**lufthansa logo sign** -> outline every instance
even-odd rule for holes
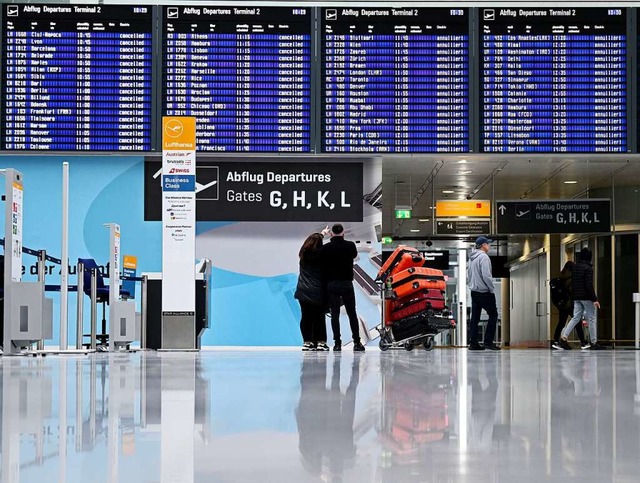
[[[181,136],[184,131],[184,127],[181,121],[176,119],[172,119],[167,122],[165,126],[165,133],[168,137],[173,138],[177,138]]]

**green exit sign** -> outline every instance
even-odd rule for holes
[[[411,210],[395,210],[395,218],[398,219],[407,219],[411,218]]]
[[[392,237],[382,237],[382,244],[383,244],[387,245],[392,243],[393,241]]]

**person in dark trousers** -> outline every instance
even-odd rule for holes
[[[325,292],[323,288],[320,256],[322,251],[324,232],[314,233],[308,236],[299,251],[299,278],[294,296],[299,302],[301,309],[301,320],[300,325],[303,341],[302,351],[328,351],[329,348],[326,343],[327,338],[325,316]]]
[[[594,350],[601,350],[604,348],[597,343],[597,316],[596,311],[600,306],[594,287],[592,260],[592,251],[585,247],[579,253],[578,260],[574,267],[572,275],[572,292],[574,303],[572,318],[562,331],[560,341],[560,347],[565,350],[571,350],[568,340],[569,335],[576,325],[580,323],[584,317],[589,325],[590,344],[589,349]]]
[[[321,258],[324,279],[326,283],[327,291],[331,314],[331,323],[334,339],[334,351],[341,351],[340,311],[341,301],[344,305],[348,316],[354,344],[354,351],[365,351],[359,335],[359,325],[356,310],[356,303],[353,282],[354,275],[353,268],[353,262],[357,255],[357,251],[355,243],[344,239],[344,227],[340,224],[334,224],[331,230],[332,237],[329,242],[322,247]]]
[[[312,475],[319,477],[324,481],[338,482],[343,480],[345,469],[352,468],[356,454],[356,447],[354,443],[354,422],[357,387],[359,383],[361,358],[357,357],[351,361],[351,372],[348,387],[343,394],[340,385],[342,358],[333,358],[330,389],[326,387],[329,359],[308,354],[304,356],[301,369],[300,385],[301,389],[299,402],[295,414],[298,429],[300,454],[303,467]]]
[[[491,263],[488,253],[492,240],[484,236],[476,238],[475,248],[470,257],[467,273],[469,287],[471,291],[472,308],[470,326],[470,339],[469,350],[501,350],[494,342],[495,333],[498,314],[495,295],[495,288],[493,284]],[[484,339],[484,346],[480,345],[478,339],[478,326],[482,309],[487,312],[489,319],[486,327]]]
[[[572,280],[572,274],[574,265],[574,261],[567,261],[562,269],[559,277],[563,291],[563,295],[561,299],[556,301],[552,300],[556,306],[559,312],[558,322],[555,329],[552,348],[556,349],[561,349],[560,344],[560,340],[561,332],[567,321],[573,315]],[[586,340],[582,326],[582,322],[576,325],[575,329],[581,344],[581,349],[586,349],[590,346]]]

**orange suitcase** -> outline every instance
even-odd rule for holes
[[[424,267],[413,267],[389,277],[394,296],[400,298],[407,297],[419,291],[432,289],[439,290],[446,290],[446,284],[444,276],[441,270]]]
[[[389,276],[409,268],[422,266],[425,260],[416,248],[401,245],[393,252],[380,269],[377,275],[377,280],[381,281],[384,283]]]
[[[403,299],[398,299],[393,301],[392,311],[390,317],[393,322],[430,310],[434,312],[442,312],[445,308],[445,301],[442,290],[425,290],[417,293],[408,298],[411,300]]]

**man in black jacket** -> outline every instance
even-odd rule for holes
[[[354,345],[354,351],[364,351],[365,349],[360,340],[358,319],[356,311],[356,304],[353,286],[353,262],[357,255],[355,243],[344,240],[344,227],[340,224],[334,224],[331,231],[332,235],[329,243],[324,245],[321,252],[321,262],[324,280],[326,284],[331,314],[331,324],[334,337],[334,351],[341,351],[340,312],[341,300],[345,307],[349,319]]]
[[[577,324],[584,318],[588,321],[589,327],[589,332],[591,343],[589,347],[582,347],[585,349],[600,350],[604,348],[597,343],[597,318],[596,311],[600,306],[594,289],[593,268],[591,264],[592,256],[592,251],[585,247],[579,252],[578,261],[573,268],[572,279],[572,292],[574,303],[573,317],[562,332],[560,342],[561,349],[570,350],[571,348],[568,343],[568,336]]]

